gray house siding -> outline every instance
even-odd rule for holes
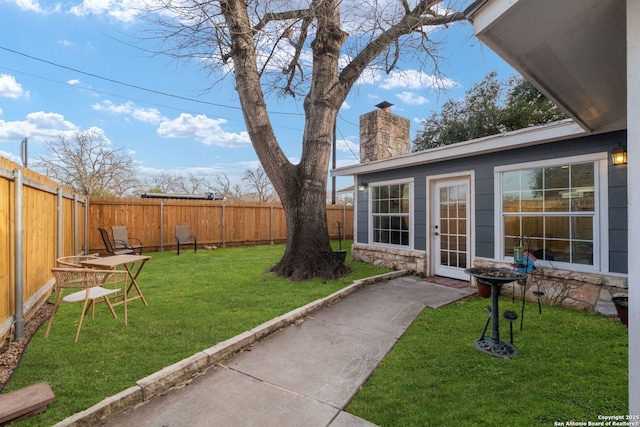
[[[426,177],[474,170],[475,182],[474,206],[475,210],[474,227],[475,255],[479,257],[494,258],[494,168],[499,166],[602,152],[608,153],[620,143],[626,143],[626,130],[604,134],[588,136],[534,146],[465,158],[362,175],[358,176],[358,182],[364,181],[370,183],[392,180],[414,178],[414,225],[413,244],[415,250],[426,250],[427,228],[426,220],[428,203],[426,199]],[[627,166],[608,166],[609,263],[609,272],[627,273]],[[357,243],[368,243],[368,192],[359,190],[357,200]]]

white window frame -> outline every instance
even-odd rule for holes
[[[414,246],[414,223],[415,219],[414,210],[414,178],[408,178],[406,179],[400,179],[384,181],[372,182],[368,183],[368,239],[369,245],[391,248],[413,250]],[[373,187],[377,187],[391,185],[397,185],[399,184],[408,184],[409,188],[409,245],[391,244],[376,242],[373,241],[374,234],[373,230],[374,226],[374,215],[372,210],[373,206],[372,192]]]
[[[595,163],[595,187],[594,192],[595,196],[594,229],[594,252],[593,265],[587,265],[540,260],[536,263],[542,266],[554,266],[569,270],[589,272],[609,272],[609,248],[608,231],[609,227],[608,214],[608,152],[600,152],[591,154],[550,159],[548,160],[505,165],[494,168],[494,222],[495,228],[494,243],[494,258],[498,260],[507,260],[512,262],[514,258],[505,256],[504,239],[504,224],[502,208],[502,173],[525,169],[558,166],[565,164],[587,163],[591,162]]]

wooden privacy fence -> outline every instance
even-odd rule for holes
[[[54,283],[51,273],[58,257],[86,253],[104,252],[104,246],[97,230],[101,226],[111,232],[110,225],[127,225],[129,236],[142,239],[145,251],[175,249],[174,225],[189,224],[198,241],[198,246],[234,246],[284,242],[286,238],[286,227],[283,209],[280,204],[195,200],[170,200],[131,198],[86,198],[74,194],[51,180],[0,156],[0,344],[8,338],[21,339],[24,333],[24,322],[30,318],[48,297]],[[343,238],[353,238],[353,207],[330,205],[327,210],[329,232],[332,239],[337,239],[339,221]]]
[[[210,200],[202,200],[119,198],[91,197],[89,201],[89,253],[104,252],[104,247],[97,228],[104,228],[111,233],[110,225],[127,225],[129,237],[135,237],[142,241],[144,251],[155,251],[172,250],[176,249],[174,225],[189,224],[192,232],[197,238],[198,246],[214,246],[219,247],[281,243],[286,241],[286,223],[283,207],[277,203],[237,202]],[[353,234],[353,206],[327,205],[328,229],[331,239],[338,239],[338,222],[340,222],[341,237],[351,239]]]
[[[56,257],[81,251],[85,245],[86,201],[62,188],[55,182],[0,156],[0,343],[14,331],[14,338],[18,339],[22,338],[25,319],[29,319],[47,297],[53,284],[50,269],[55,266]]]

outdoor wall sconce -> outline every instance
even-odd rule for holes
[[[368,183],[364,181],[360,181],[360,182],[358,186],[358,190],[361,191],[365,191],[368,187]]]
[[[612,151],[611,156],[613,165],[623,165],[627,164],[627,153],[625,148],[620,144]]]

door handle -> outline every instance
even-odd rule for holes
[[[434,231],[434,235],[436,236],[439,236],[440,234],[440,233],[436,231],[435,233]]]

